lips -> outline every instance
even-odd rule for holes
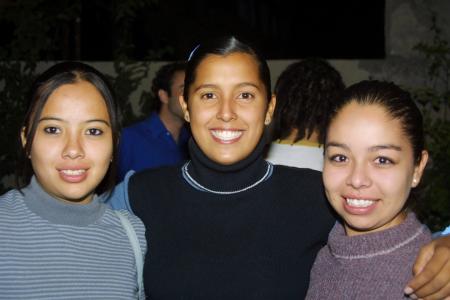
[[[87,169],[81,168],[79,168],[74,169],[62,169],[58,170],[60,178],[64,181],[70,183],[77,183],[81,182],[85,180],[87,176]]]
[[[213,129],[209,131],[211,132],[211,134],[214,139],[215,140],[220,143],[228,144],[236,142],[240,139],[243,134],[243,130],[234,130],[226,129],[228,130],[222,129]]]
[[[344,207],[345,211],[348,213],[356,215],[364,215],[369,214],[376,208],[378,201],[373,199],[360,198],[352,197],[343,197]]]

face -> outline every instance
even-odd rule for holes
[[[179,100],[180,95],[182,95],[184,86],[185,71],[176,71],[172,79],[172,84],[170,88],[171,90],[171,94],[169,98],[168,96],[168,107],[170,112],[175,116],[181,119],[183,119],[183,112],[180,105]]]
[[[81,203],[91,202],[96,186],[101,182],[107,171],[113,154],[112,135],[107,107],[103,98],[96,88],[88,82],[82,81],[77,83],[62,85],[51,94],[46,103],[39,119],[31,150],[30,157],[35,176],[45,191],[60,200]]]
[[[351,102],[340,111],[330,125],[326,143],[323,178],[327,196],[332,206],[343,219],[347,234],[354,235],[383,230],[399,224],[405,219],[404,205],[409,195],[411,188],[416,186],[419,182],[428,157],[424,150],[420,164],[414,165],[413,151],[411,143],[402,130],[400,120],[391,118],[387,113],[384,108],[378,105],[362,105]]]
[[[211,160],[224,165],[233,164],[247,157],[255,148],[263,133],[265,124],[269,125],[275,104],[275,97],[268,104],[265,86],[259,77],[257,63],[252,56],[242,53],[234,53],[226,56],[210,55],[204,58],[197,67],[195,80],[189,88],[189,99],[187,104],[180,96],[180,102],[185,114],[185,118],[190,121],[191,129],[194,139],[202,150]]]

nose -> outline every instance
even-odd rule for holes
[[[84,152],[82,144],[81,139],[78,134],[73,133],[68,135],[66,141],[64,149],[62,154],[64,158],[74,159],[82,157],[84,157]]]
[[[230,99],[225,99],[219,103],[219,108],[217,113],[216,118],[221,120],[225,122],[228,122],[232,120],[236,120],[237,119],[237,115],[235,111],[234,102]]]
[[[371,181],[369,173],[367,169],[368,166],[367,166],[362,163],[354,163],[350,170],[350,172],[347,178],[347,182],[346,183],[351,186],[355,189],[359,189],[367,187],[371,185]]]

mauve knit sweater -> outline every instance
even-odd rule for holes
[[[404,299],[410,299],[404,296],[403,291],[407,283],[412,277],[412,266],[421,246],[431,241],[431,233],[426,227],[418,221],[413,213],[409,213],[405,221],[401,224],[383,231],[350,237],[346,235],[343,226],[337,222],[330,233],[327,245],[321,249],[312,268],[309,288],[306,299]]]

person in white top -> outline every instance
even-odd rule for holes
[[[272,142],[267,153],[266,159],[272,163],[302,168],[307,168],[322,171],[323,163],[323,149],[320,142],[323,138],[324,130],[329,113],[333,108],[336,100],[345,87],[339,72],[323,59],[310,58],[289,65],[278,78],[275,88],[275,93],[277,97],[277,105],[275,109],[272,133]]]

